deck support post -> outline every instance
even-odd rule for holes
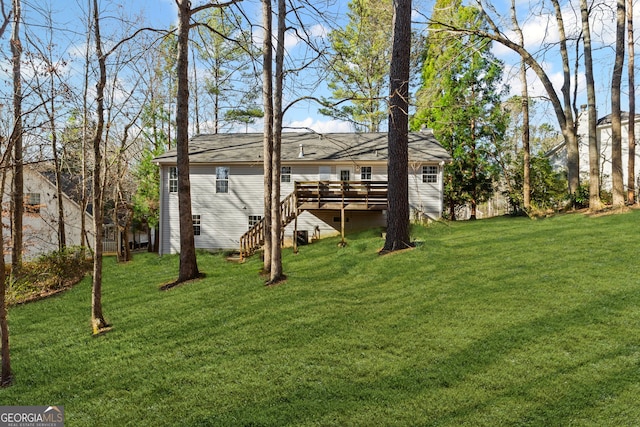
[[[298,254],[298,244],[297,239],[298,233],[297,235],[298,227],[297,229],[298,221],[298,217],[297,200],[296,203],[295,214],[294,221],[294,225],[293,246],[293,250],[294,254]]]
[[[345,213],[344,204],[341,209],[341,243],[339,244],[343,247],[346,246],[345,237]]]

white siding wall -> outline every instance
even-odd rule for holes
[[[32,260],[43,254],[58,250],[58,201],[55,186],[48,179],[28,168],[24,169],[24,194],[31,193],[39,194],[40,200],[40,208],[38,213],[25,213],[23,219],[23,242],[24,248],[23,259],[27,261]],[[76,246],[81,244],[81,209],[79,205],[63,194],[63,206],[65,218],[65,237],[67,246]],[[93,241],[93,221],[91,215],[85,214],[85,218],[88,236],[91,246]],[[8,208],[10,197],[10,177],[8,177],[3,194],[3,208]],[[5,258],[5,262],[10,262],[10,246],[6,243],[5,247],[9,253]],[[3,216],[3,223],[8,227],[11,219]],[[7,243],[9,231],[5,231],[4,236]]]
[[[605,124],[598,127],[596,131],[596,135],[600,150],[600,173],[603,188],[611,191],[612,185],[612,156],[611,152],[612,134],[612,129],[611,124]],[[579,127],[578,131],[579,139],[579,161],[581,179],[589,180],[589,158],[588,135],[588,118],[586,113],[581,113],[579,117]],[[622,152],[623,180],[624,188],[627,189],[627,180],[628,172],[627,168],[629,155],[628,136],[628,120],[622,121]],[[635,172],[636,177],[640,176],[640,149],[636,149]],[[640,134],[640,122],[636,121],[635,129],[636,139]],[[562,168],[566,168],[566,163],[562,163]]]
[[[440,219],[443,208],[443,166],[436,164],[424,164],[425,165],[436,166],[438,170],[437,183],[427,183],[423,182],[422,169],[423,164],[418,164],[410,166],[409,177],[409,200],[411,212],[411,220]]]
[[[191,165],[192,214],[201,216],[201,236],[195,236],[196,247],[204,249],[236,249],[239,245],[239,239],[249,228],[249,215],[263,216],[263,180],[262,165],[229,165],[229,194],[215,194],[215,175],[216,165]],[[168,166],[162,166],[161,171],[161,205],[162,213],[160,254],[175,253],[179,251],[178,200],[177,193],[168,193]],[[417,172],[412,171],[409,184],[411,208],[427,215],[432,218],[439,218],[442,210],[442,167],[439,166],[438,183],[432,184],[422,183],[422,169],[419,165],[414,168]],[[317,226],[322,237],[338,233],[340,229],[339,212],[317,212],[317,216],[310,212],[305,212],[298,217],[298,230],[307,230],[310,238]],[[281,184],[281,197],[285,197],[293,191],[295,181],[317,181],[320,177],[320,164],[307,164],[299,162],[282,164],[291,167],[291,182]],[[330,180],[338,180],[341,168],[351,168],[351,180],[360,180],[360,166],[372,166],[372,180],[381,181],[387,178],[387,163],[362,163],[357,165],[349,163],[331,165]],[[386,218],[384,212],[348,212],[346,227],[347,231],[386,225]],[[285,230],[285,239],[292,239],[295,224],[290,223]],[[412,211],[412,219],[416,215]]]

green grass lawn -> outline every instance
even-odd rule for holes
[[[537,220],[506,218],[414,228],[418,248],[384,256],[376,255],[383,243],[378,230],[349,236],[347,248],[339,248],[335,238],[300,248],[298,256],[285,249],[284,268],[289,280],[283,284],[267,288],[258,273],[262,263],[256,257],[241,265],[228,263],[219,255],[200,254],[199,265],[207,278],[161,293],[159,286],[177,277],[177,256],[136,255],[134,262],[118,266],[112,258],[105,259],[104,311],[114,330],[100,337],[90,336],[90,279],[59,296],[9,309],[15,386],[0,391],[1,405],[65,405],[66,426],[402,426],[414,425],[467,426],[535,425],[540,426],[627,426],[640,425],[640,284],[638,265],[640,210],[618,215],[589,217],[579,214]]]

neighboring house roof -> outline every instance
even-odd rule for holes
[[[388,161],[388,141],[387,133],[379,133],[330,133],[326,134],[310,133],[282,133],[282,161]],[[248,133],[246,134],[215,134],[199,135],[191,139],[189,145],[189,157],[191,163],[251,162],[261,162],[263,151],[263,133]],[[447,162],[451,161],[451,156],[436,140],[431,131],[410,132],[408,149],[410,161],[424,161]],[[156,163],[163,164],[175,164],[177,159],[176,149],[154,158]]]
[[[613,123],[612,122],[612,114],[609,114],[597,120],[596,125],[599,126],[609,124]],[[621,121],[625,122],[629,120],[629,113],[625,111],[621,111]]]
[[[545,155],[545,157],[551,158],[556,156],[564,150],[566,150],[566,143],[564,140],[543,154]],[[604,127],[611,124],[612,114],[607,114],[609,115],[604,116],[597,120],[596,125],[598,127]],[[624,123],[628,122],[629,118],[629,113],[625,111],[621,111],[621,121]]]
[[[61,178],[62,192],[64,193],[78,204],[81,204],[81,183],[82,177],[79,175],[74,175],[67,173],[62,173]],[[50,170],[40,171],[40,174],[47,178],[51,184],[56,185],[56,176],[54,171]],[[91,183],[87,181],[87,186],[91,186]],[[86,197],[90,199],[90,195]]]

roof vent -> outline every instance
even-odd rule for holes
[[[304,158],[304,148],[303,144],[299,144],[299,151],[298,158]]]

